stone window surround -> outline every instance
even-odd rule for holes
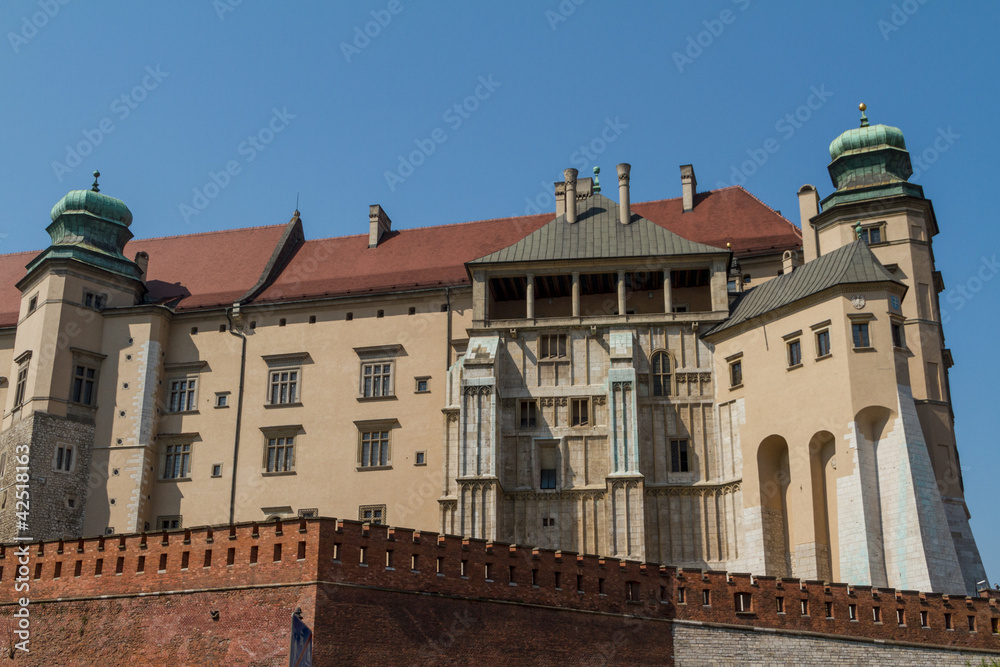
[[[358,393],[357,400],[362,401],[396,400],[397,376],[397,369],[396,358],[407,355],[402,345],[397,343],[382,345],[358,347],[353,348],[359,359]],[[365,367],[377,364],[387,364],[391,367],[388,375],[391,389],[388,394],[383,389],[380,396],[369,396],[365,394],[364,382],[365,374]],[[422,379],[429,380],[429,376],[421,378],[415,378],[415,383]]]
[[[363,472],[393,469],[393,459],[394,439],[392,431],[400,426],[399,421],[393,417],[388,419],[359,420],[353,421],[358,430],[356,460],[356,471]],[[368,466],[362,465],[363,433],[388,431],[386,465]]]
[[[177,433],[159,434],[156,439],[158,448],[159,471],[156,478],[158,482],[168,483],[185,482],[191,481],[191,473],[194,467],[195,442],[200,440],[200,435],[196,432],[190,433]],[[179,477],[165,477],[166,469],[166,459],[167,453],[166,448],[170,446],[185,445],[190,445],[186,474]]]
[[[800,329],[781,337],[785,341],[786,349],[786,366],[788,371],[803,367],[802,356],[802,351],[801,342],[802,330]],[[793,363],[792,352],[794,343],[798,346],[797,350],[798,358],[797,362]]]
[[[816,361],[832,357],[832,345],[831,330],[832,320],[827,319],[821,322],[811,325],[810,328],[813,332],[814,336],[814,341],[816,348]],[[827,333],[829,351],[825,354],[820,355],[819,340],[819,336],[824,333]]]
[[[274,354],[261,356],[267,367],[265,388],[264,407],[268,409],[294,407],[302,406],[304,386],[304,365],[310,362],[310,356],[308,352],[301,352]],[[272,402],[272,374],[276,372],[297,372],[295,401],[277,402]]]
[[[650,353],[649,358],[649,396],[662,398],[677,396],[676,379],[676,372],[677,366],[675,358],[673,354],[670,350],[663,348],[657,348]],[[655,372],[654,359],[661,354],[665,355],[669,366],[666,372],[661,372],[658,374],[669,378],[669,384],[667,393],[658,395],[654,394],[655,380],[654,374]]]
[[[163,412],[167,414],[192,414],[198,412],[197,406],[200,390],[201,381],[198,375],[207,369],[207,361],[201,360],[183,362],[164,363],[165,384],[167,397]],[[195,395],[193,403],[194,407],[190,410],[169,411],[170,404],[169,399],[172,383],[180,380],[195,380]]]
[[[744,386],[744,382],[742,368],[743,350],[725,358],[725,362],[727,363],[729,374],[729,389],[733,390],[741,388]],[[735,384],[733,383],[734,375],[734,366],[739,365],[739,382]]]
[[[870,324],[876,320],[874,313],[848,313],[846,317],[850,320],[852,336],[851,337],[852,349],[857,352],[875,351],[874,329]],[[854,346],[853,333],[853,326],[856,324],[868,324],[868,346]]]
[[[301,423],[292,425],[282,425],[259,427],[263,437],[262,454],[260,472],[262,476],[266,477],[295,475],[300,456],[301,435],[305,433]],[[269,440],[276,438],[293,438],[292,448],[293,456],[293,462],[290,470],[268,471],[268,454]]]
[[[101,372],[101,367],[106,355],[75,347],[71,347],[70,350],[72,355],[71,370],[72,368],[69,399],[72,405],[85,408],[91,410],[97,410],[97,397]],[[93,381],[93,402],[89,404],[73,401],[73,387],[76,378],[75,370],[78,365],[95,370]]]

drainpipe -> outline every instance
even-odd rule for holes
[[[238,390],[234,447],[234,452],[232,460],[232,474],[229,519],[230,524],[235,523],[235,506],[238,462],[244,393],[245,371],[247,347],[246,335],[240,331],[234,330],[233,321],[234,309],[238,314],[239,302],[235,302],[232,309],[227,311],[227,317],[229,321],[229,333],[240,338],[242,347],[241,356],[239,388]]]
[[[452,311],[450,301],[450,287],[446,287],[445,290],[447,314],[447,329],[446,336],[447,340],[446,361],[446,373],[450,368],[450,360],[452,340]]]

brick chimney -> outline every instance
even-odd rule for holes
[[[566,222],[572,224],[576,222],[577,210],[576,201],[577,195],[576,191],[578,170],[573,168],[564,169],[565,187],[566,217]]]
[[[370,205],[370,225],[369,248],[377,247],[383,236],[391,230],[391,220],[379,204]]]
[[[688,212],[693,210],[697,183],[694,171],[693,166],[689,164],[680,166],[682,184],[683,198],[683,212]]]
[[[622,163],[617,165],[617,169],[619,184],[619,222],[624,225],[629,224],[631,220],[630,197],[629,186],[631,165],[627,163]]]

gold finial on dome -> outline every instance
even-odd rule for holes
[[[862,114],[861,117],[861,122],[860,127],[867,127],[869,124],[868,117],[864,114],[868,106],[864,103],[860,103],[858,107]]]

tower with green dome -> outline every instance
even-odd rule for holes
[[[16,284],[22,295],[13,352],[15,368],[0,440],[0,457],[28,454],[31,485],[30,514],[26,523],[17,523],[15,513],[0,513],[0,540],[29,536],[38,540],[82,534],[88,487],[93,472],[91,462],[99,407],[110,414],[114,409],[129,416],[115,398],[116,353],[122,342],[109,326],[109,313],[141,304],[145,290],[142,268],[124,255],[125,244],[131,239],[132,214],[123,201],[101,193],[95,175],[92,189],[70,191],[53,206],[48,227],[51,244],[27,264],[25,276]],[[7,465],[0,482],[7,489],[15,467]]]
[[[883,342],[892,346],[898,371],[909,386],[901,389],[900,413],[914,412],[916,432],[922,433],[924,441],[908,443],[910,459],[897,461],[898,470],[911,472],[928,460],[943,503],[937,505],[930,494],[918,494],[913,500],[917,510],[909,515],[909,530],[919,530],[931,547],[925,555],[929,564],[940,558],[959,564],[967,591],[976,591],[976,582],[986,577],[970,527],[956,442],[948,370],[954,361],[945,345],[938,294],[944,289],[944,280],[935,266],[932,240],[939,230],[932,202],[924,196],[923,187],[908,180],[914,174],[902,130],[885,124],[870,125],[862,103],[860,126],[843,132],[831,142],[828,169],[835,191],[821,200],[814,185],[804,185],[798,192],[805,262],[811,261],[852,243],[866,243],[883,266],[908,288],[905,297],[885,314],[898,332],[898,340]],[[867,556],[843,564],[842,571],[851,581],[877,580],[878,554],[889,549],[890,542],[902,536],[868,532]],[[947,527],[932,527],[943,509]],[[867,512],[878,512],[876,503],[870,503]],[[946,576],[945,572],[932,572],[932,576]]]

